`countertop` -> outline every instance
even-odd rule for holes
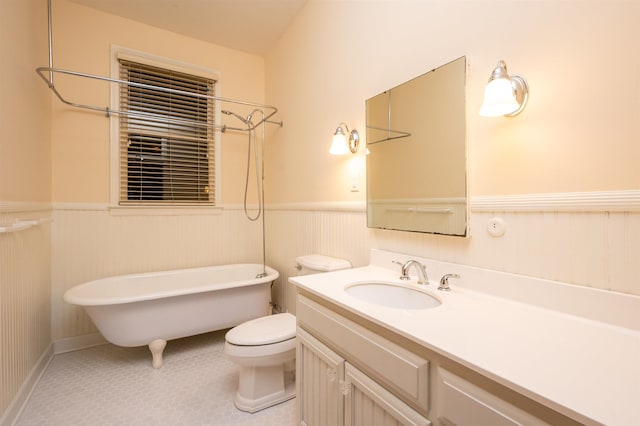
[[[447,273],[458,272],[466,285],[457,285],[454,279],[450,280],[452,292],[436,291],[438,284],[432,280],[426,288],[417,284],[415,278],[408,282],[399,280],[399,271],[385,266],[391,262],[384,260],[385,268],[375,264],[347,270],[290,278],[291,282],[304,289],[460,363],[524,395],[580,422],[622,426],[640,426],[640,329],[621,326],[615,317],[611,322],[577,315],[560,310],[476,290],[470,282],[475,277],[486,277],[467,267],[439,262],[431,266]],[[409,310],[383,307],[356,299],[343,291],[346,284],[368,281],[382,281],[417,287],[434,295],[443,302],[437,308]],[[620,315],[640,315],[640,297],[617,295],[624,303]],[[531,283],[523,285],[523,293],[530,291],[526,286],[545,290],[544,298],[555,298],[553,287],[547,280],[541,288],[532,278]],[[562,298],[584,302],[582,295],[572,299],[570,293],[590,290],[572,287]],[[589,303],[600,304],[599,300],[607,298],[587,296]],[[422,259],[429,271],[431,261]],[[567,291],[560,282],[559,293]],[[613,305],[608,310],[615,312],[617,306]]]

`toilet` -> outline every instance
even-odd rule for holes
[[[239,367],[238,387],[234,397],[234,404],[240,410],[252,413],[288,400],[295,396],[296,317],[289,313],[280,313],[247,321],[228,331],[225,337],[224,351],[228,358]],[[307,255],[296,258],[298,276],[351,268],[351,264],[346,260],[320,255]]]

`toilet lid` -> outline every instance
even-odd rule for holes
[[[246,346],[254,346],[272,344],[284,341],[295,337],[296,331],[296,319],[294,315],[287,313],[283,313],[262,317],[241,324],[228,331],[225,337],[227,342],[235,345]]]

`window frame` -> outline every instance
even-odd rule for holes
[[[211,203],[196,204],[186,203],[155,203],[151,201],[120,204],[120,175],[121,171],[120,154],[120,114],[110,114],[110,209],[144,209],[157,210],[214,209],[219,208],[221,197],[221,133],[220,129],[221,111],[221,102],[217,100],[214,104],[214,127],[213,138],[215,159],[214,164],[214,197]],[[111,78],[119,80],[120,70],[119,60],[122,59],[174,71],[198,76],[214,80],[214,92],[216,97],[220,98],[220,72],[215,70],[154,55],[115,45],[111,46]],[[120,109],[120,84],[111,82],[110,95],[110,108],[115,111]]]

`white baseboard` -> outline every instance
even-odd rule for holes
[[[108,343],[101,334],[97,333],[56,340],[53,344],[53,354],[59,354],[79,350]]]
[[[13,400],[0,419],[0,426],[9,426],[14,424],[17,420],[30,396],[53,357],[54,355],[53,348],[53,344],[50,344],[40,357],[20,388]]]
[[[55,355],[67,352],[83,349],[108,343],[100,333],[92,334],[62,339],[56,341],[49,345],[43,353],[20,388],[20,389],[7,409],[0,419],[0,426],[11,426],[17,421],[29,398],[47,367]]]

